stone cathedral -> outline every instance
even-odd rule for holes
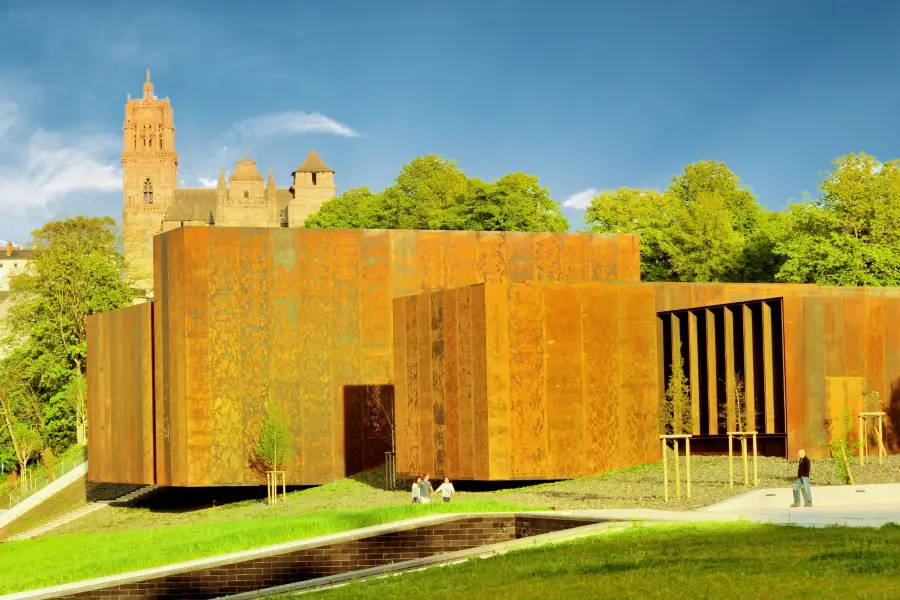
[[[153,268],[153,235],[182,226],[275,227],[302,227],[307,217],[335,194],[334,173],[313,149],[292,175],[293,185],[289,188],[276,188],[271,167],[266,182],[260,174],[255,162],[246,157],[237,161],[229,177],[221,168],[216,188],[178,188],[178,157],[175,147],[175,132],[172,107],[169,98],[159,99],[154,95],[149,69],[140,99],[132,99],[129,94],[125,109],[124,146],[122,155],[124,200],[123,211],[124,245],[128,276],[137,288],[152,290]]]

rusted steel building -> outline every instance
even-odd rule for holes
[[[89,450],[91,480],[181,486],[259,485],[261,477],[252,467],[252,445],[271,401],[281,408],[287,422],[290,444],[286,468],[288,484],[321,484],[379,464],[390,447],[390,428],[366,400],[375,389],[395,421],[397,471],[475,480],[556,479],[589,475],[658,459],[657,411],[671,368],[682,358],[690,386],[695,436],[724,452],[723,435],[734,418],[734,382],[743,381],[765,452],[782,455],[803,446],[817,456],[827,425],[847,405],[858,412],[864,390],[880,390],[889,411],[888,443],[896,451],[900,394],[900,290],[818,288],[814,286],[654,284],[639,283],[638,237],[629,235],[200,228],[183,228],[156,236],[154,243],[154,301],[90,317],[88,328]]]
[[[319,484],[345,476],[349,467],[364,468],[384,460],[384,428],[375,440],[345,428],[346,422],[360,421],[360,388],[383,386],[393,400],[393,299],[439,289],[462,287],[485,282],[503,284],[527,281],[637,281],[639,277],[638,238],[631,235],[612,235],[332,230],[273,228],[184,228],[157,235],[154,241],[154,300],[150,309],[139,307],[92,316],[89,325],[89,454],[92,480],[186,486],[259,484],[259,477],[249,465],[253,437],[265,419],[267,402],[275,402],[285,415],[291,443],[286,471],[289,484]],[[121,383],[142,376],[141,395]],[[152,366],[152,385],[146,378],[147,360]],[[153,438],[138,448],[135,439]],[[151,387],[152,404],[144,402]]]

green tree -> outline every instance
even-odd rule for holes
[[[35,246],[27,270],[11,281],[11,304],[4,327],[10,333],[6,341],[12,349],[10,359],[39,398],[45,441],[56,451],[64,450],[72,441],[76,430],[75,411],[67,398],[66,389],[73,377],[86,374],[86,317],[92,314],[115,309],[130,304],[132,294],[122,277],[124,259],[117,246],[114,220],[110,217],[96,218],[78,217],[64,221],[52,222],[33,232]]]
[[[845,286],[900,286],[900,217],[900,161],[881,163],[866,154],[849,154],[834,161],[835,169],[820,182],[821,197],[793,204],[779,229],[775,252],[785,259],[777,275],[778,280],[785,282]]]
[[[536,177],[521,173],[509,174],[492,183],[466,177],[455,162],[433,155],[415,158],[403,166],[393,185],[376,195],[366,188],[356,188],[324,203],[320,209],[306,220],[306,227],[333,228],[362,228],[448,230],[564,231],[569,227],[557,203],[550,199],[548,190],[540,186]]]
[[[641,235],[642,278],[647,281],[733,282],[772,281],[778,264],[772,252],[772,218],[769,212],[758,204],[751,191],[742,185],[739,178],[722,162],[707,161],[685,166],[683,173],[674,177],[668,189],[662,194],[656,191],[623,188],[598,195],[586,211],[585,218],[589,232],[632,233]]]
[[[27,483],[27,464],[43,446],[43,437],[41,433],[43,425],[39,411],[35,410],[37,403],[36,395],[24,379],[13,361],[6,359],[0,362],[0,414],[6,438],[19,465],[19,471],[23,484]]]
[[[466,176],[454,161],[446,160],[437,155],[429,155],[413,159],[410,163],[403,166],[393,185],[385,190],[381,197],[382,201],[378,207],[384,228],[397,229],[422,229],[433,230],[446,229],[448,223],[453,221],[453,214],[468,190],[468,181]]]
[[[587,225],[587,231],[594,233],[632,233],[641,235],[640,251],[642,279],[646,281],[668,281],[673,279],[674,272],[668,250],[670,246],[669,236],[675,216],[670,198],[654,190],[626,188],[620,188],[614,191],[607,191],[600,193],[586,210],[584,219]]]
[[[319,210],[308,217],[304,226],[311,228],[331,228],[348,229],[377,228],[381,227],[378,214],[378,210],[381,200],[366,187],[351,189],[323,203]]]
[[[267,415],[259,435],[253,445],[253,452],[258,466],[267,471],[279,471],[286,461],[286,455],[288,436],[286,424],[280,411],[274,402],[270,402],[267,408]]]
[[[65,389],[65,396],[69,404],[74,411],[76,424],[76,442],[80,445],[86,445],[87,441],[86,435],[87,415],[87,381],[85,376],[80,373],[76,373],[70,380]]]
[[[496,181],[488,183],[475,179],[469,180],[469,186],[466,194],[460,198],[457,206],[447,216],[446,228],[483,231],[563,232],[568,230],[569,224],[561,212],[559,204],[551,199],[548,189],[541,187],[537,177],[518,172],[506,175]]]
[[[691,406],[689,381],[685,375],[683,358],[679,358],[679,362],[671,365],[671,373],[666,388],[664,401],[660,407],[659,418],[659,423],[662,434],[666,435],[673,434],[679,435],[692,433],[693,423],[693,418]]]

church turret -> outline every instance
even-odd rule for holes
[[[308,216],[319,209],[322,204],[335,196],[336,190],[334,183],[334,171],[322,159],[313,149],[293,174],[293,185],[291,189],[293,196],[288,208],[288,221],[290,227],[301,227]]]
[[[270,166],[268,178],[266,186],[266,198],[274,200],[276,193],[276,189],[274,180],[274,176],[272,167]]]

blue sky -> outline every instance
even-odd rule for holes
[[[491,179],[519,170],[538,175],[576,228],[583,212],[574,207],[585,190],[625,186],[661,188],[690,161],[723,160],[771,207],[779,208],[815,185],[834,157],[861,150],[887,161],[900,155],[900,80],[898,76],[900,4],[893,2],[798,1],[712,1],[550,2],[491,0],[450,2],[334,0],[327,2],[214,2],[144,3],[85,1],[4,2],[0,8],[0,238],[20,241],[49,218],[83,214],[121,215],[121,131],[126,94],[140,95],[145,69],[151,69],[157,95],[173,99],[182,185],[196,188],[249,151],[265,173],[271,164],[279,186],[289,186],[291,172],[314,147],[335,171],[340,190],[363,185],[379,190],[390,184],[404,162],[429,152],[455,159],[469,175]]]

